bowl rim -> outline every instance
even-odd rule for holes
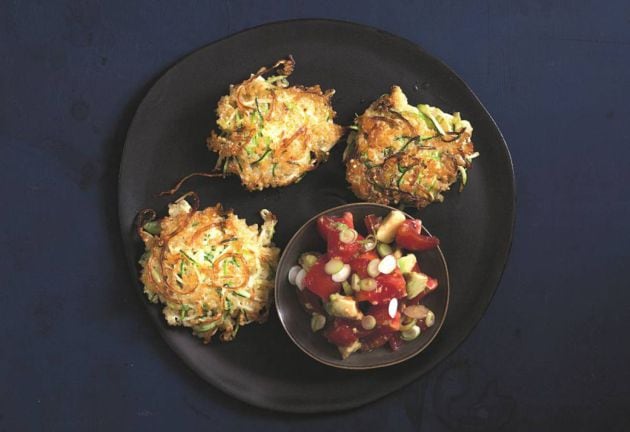
[[[416,356],[426,349],[435,339],[438,335],[447,317],[451,295],[450,276],[446,259],[442,250],[438,244],[436,249],[445,271],[446,291],[446,299],[443,313],[432,336],[418,349],[403,357],[371,365],[345,365],[329,361],[322,358],[316,353],[312,352],[308,349],[293,335],[288,326],[280,309],[279,304],[280,269],[286,264],[286,252],[293,243],[300,237],[310,224],[323,215],[338,211],[341,211],[363,206],[374,206],[389,210],[399,210],[403,212],[407,219],[416,219],[404,210],[378,203],[364,202],[356,202],[354,203],[349,203],[323,210],[303,223],[297,231],[292,235],[283,250],[276,269],[276,275],[274,281],[274,300],[276,312],[283,328],[288,336],[297,347],[311,358],[321,363],[331,367],[347,370],[366,370],[382,368],[395,365],[408,360]],[[422,228],[427,234],[432,235],[423,224]]]

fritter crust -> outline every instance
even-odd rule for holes
[[[458,112],[451,115],[428,105],[411,106],[399,86],[393,86],[390,93],[380,97],[361,115],[356,118],[353,132],[348,136],[348,146],[344,155],[346,166],[346,177],[354,193],[361,199],[386,204],[403,204],[420,208],[434,202],[440,202],[445,198],[442,194],[461,176],[463,186],[466,180],[466,169],[471,167],[472,159],[477,156],[471,139],[472,127],[469,122],[461,119]]]
[[[322,91],[319,85],[309,87],[289,86],[287,78],[293,71],[295,63],[291,57],[276,63],[271,69],[263,68],[242,83],[230,86],[229,94],[220,99],[217,110],[219,133],[213,131],[207,142],[209,149],[219,154],[217,165],[226,174],[239,175],[244,186],[250,191],[273,187],[285,186],[299,181],[307,172],[316,168],[318,164],[326,160],[331,149],[342,136],[343,128],[332,121],[336,114],[330,105],[334,90]],[[278,73],[267,78],[262,76],[272,71]]]
[[[271,243],[276,221],[276,217],[267,210],[260,211],[264,222],[260,228],[256,225],[249,225],[231,211],[225,211],[220,204],[198,211],[190,206],[183,198],[169,205],[169,215],[163,219],[139,225],[138,231],[145,244],[146,251],[140,261],[142,267],[141,280],[144,285],[144,291],[151,302],[164,304],[163,313],[169,325],[190,327],[194,334],[208,343],[217,332],[223,341],[233,340],[240,326],[255,322],[264,322],[267,318],[273,299],[274,277],[280,250]]]

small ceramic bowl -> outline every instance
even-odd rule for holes
[[[314,333],[310,326],[310,316],[298,302],[297,287],[290,284],[288,280],[289,269],[297,264],[299,256],[306,251],[326,252],[326,244],[316,231],[316,219],[323,215],[338,216],[347,211],[353,213],[356,229],[361,233],[367,232],[362,220],[366,215],[373,214],[384,217],[395,208],[383,205],[368,203],[353,203],[329,209],[313,217],[298,230],[285,248],[279,262],[275,283],[275,301],[278,314],[282,324],[288,335],[299,348],[312,358],[326,365],[344,369],[370,369],[390,366],[407,360],[423,351],[434,339],[440,330],[447,314],[450,288],[446,261],[439,247],[433,250],[416,253],[423,272],[438,280],[439,285],[436,291],[426,296],[422,303],[434,312],[436,317],[435,324],[411,342],[405,342],[401,348],[393,353],[387,345],[370,352],[356,352],[343,361],[337,348],[326,340],[321,331]]]

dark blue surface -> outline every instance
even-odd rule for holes
[[[626,330],[630,325],[630,284],[626,275],[630,258],[630,141],[626,127],[630,113],[630,4],[624,1],[598,2],[537,1],[533,2],[337,2],[253,2],[229,0],[222,2],[2,2],[0,9],[0,146],[0,182],[3,194],[0,270],[0,430],[130,430],[254,428],[261,430],[359,430],[367,428],[429,431],[630,430],[630,347]],[[287,416],[252,408],[226,396],[198,379],[161,341],[133,291],[123,257],[116,216],[116,176],[125,133],[141,97],[162,71],[192,50],[252,25],[295,17],[330,17],[373,25],[415,41],[450,65],[472,88],[494,116],[510,147],[517,172],[518,214],[512,254],[498,292],[479,326],[457,352],[424,379],[365,408],[329,416]]]

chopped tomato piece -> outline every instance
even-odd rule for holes
[[[395,240],[397,245],[402,248],[412,251],[423,251],[433,249],[439,245],[439,238],[421,234],[422,228],[422,223],[418,220],[406,220],[398,229]]]
[[[374,305],[369,308],[368,314],[374,316],[376,320],[377,327],[385,329],[383,331],[387,330],[396,331],[400,329],[400,323],[401,317],[400,312],[397,311],[395,317],[393,318],[389,315],[388,304],[382,304],[378,305]]]
[[[369,277],[367,270],[368,265],[370,261],[378,257],[377,253],[372,250],[361,254],[354,258],[350,263],[351,268],[353,273],[356,273],[361,279]]]
[[[425,319],[422,319],[418,321],[417,324],[423,332],[427,330],[429,328],[426,324]]]
[[[333,281],[331,276],[325,272],[325,265],[329,258],[327,255],[322,255],[306,274],[304,281],[306,288],[311,292],[317,295],[325,301],[328,301],[330,295],[339,291],[342,285]]]
[[[363,328],[360,321],[357,322],[356,322],[351,326],[354,330],[353,331],[358,338],[361,339],[373,333],[374,329],[367,330]]]
[[[336,231],[328,233],[327,245],[328,243],[328,254],[332,257],[339,257],[343,262],[348,262],[360,251],[362,246],[360,242],[364,238],[360,235],[358,235],[356,240],[350,243],[345,243],[340,240],[340,231]]]
[[[389,345],[391,350],[393,351],[397,351],[403,344],[403,342],[399,334],[393,334],[389,340]]]
[[[354,228],[353,215],[349,212],[344,212],[341,217],[327,216],[322,216],[318,218],[317,223],[317,229],[319,233],[323,239],[328,240],[328,235],[332,232],[336,232],[340,231],[339,224],[342,224],[349,228]]]
[[[401,269],[396,268],[392,273],[388,274],[380,274],[376,279],[376,283],[394,290],[399,294],[395,297],[402,297],[406,295],[406,283],[405,279],[400,270]]]
[[[342,321],[334,320],[332,324],[325,332],[325,336],[329,342],[337,346],[345,347],[350,345],[358,339],[350,326]]]
[[[377,216],[372,214],[365,216],[364,221],[368,234],[376,234],[376,232],[382,221],[382,217]]]
[[[346,212],[339,217],[325,216],[318,218],[317,223],[317,228],[319,233],[327,241],[327,249],[329,256],[339,258],[346,262],[350,260],[354,255],[360,251],[361,247],[360,241],[364,238],[359,234],[356,240],[350,243],[345,243],[340,240],[340,233],[345,229],[354,229],[353,214]]]
[[[395,269],[391,274],[381,274],[376,277],[377,287],[374,291],[361,291],[356,294],[355,297],[357,301],[368,301],[373,304],[379,304],[386,303],[393,298],[401,298],[406,296],[406,282],[402,274],[399,269]]]
[[[325,313],[322,304],[322,300],[315,294],[307,289],[301,290],[297,290],[298,301],[306,311],[310,314],[314,312],[319,313],[323,315]]]
[[[361,351],[371,351],[384,345],[392,338],[394,332],[384,332],[376,331],[362,339]]]

